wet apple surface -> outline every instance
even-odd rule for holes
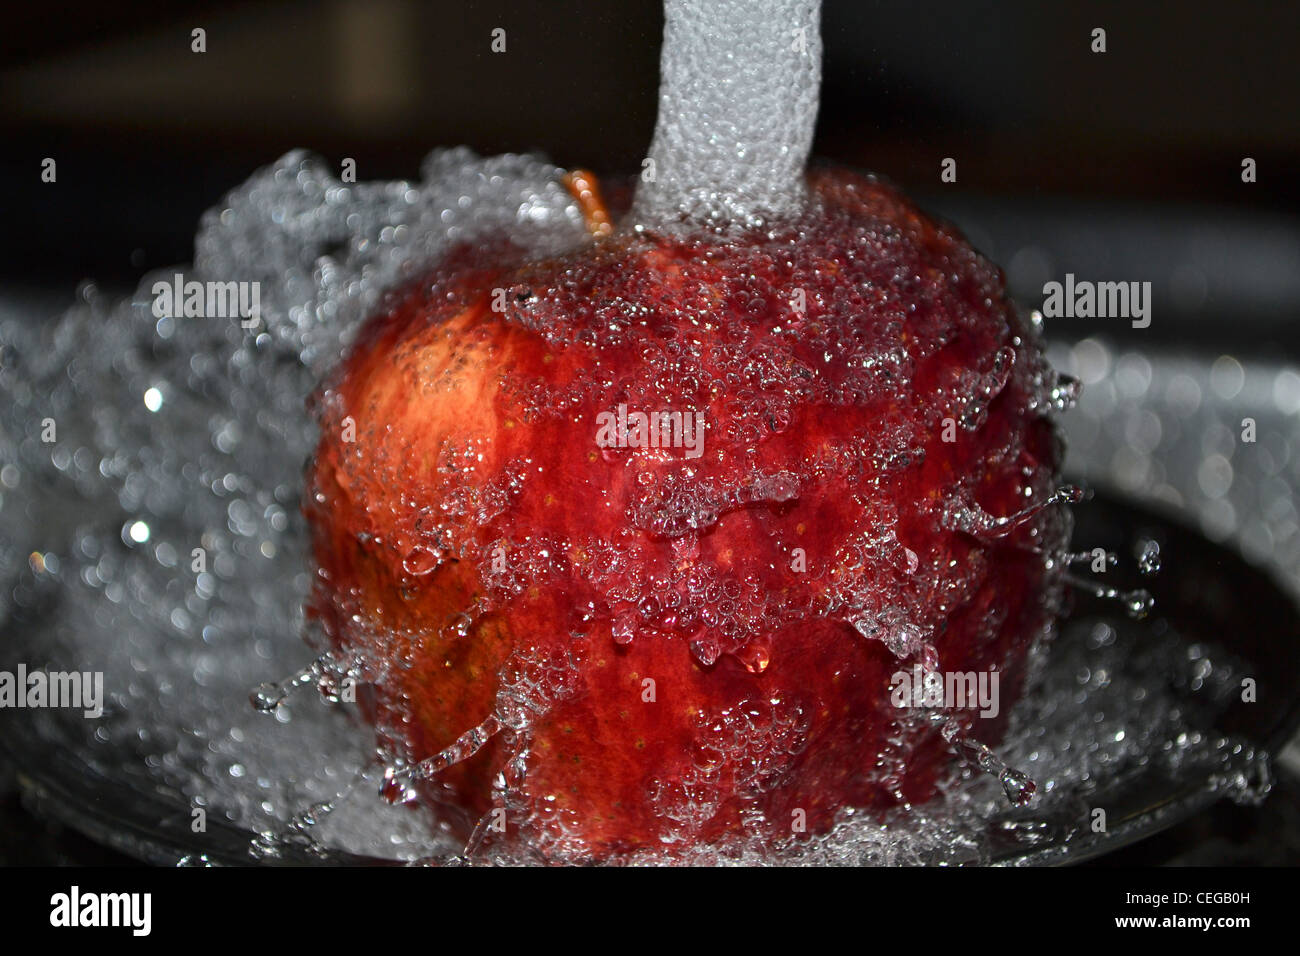
[[[502,240],[450,253],[431,275],[392,295],[313,403],[322,438],[308,474],[306,504],[318,568],[313,607],[334,653],[356,672],[392,774],[390,795],[422,803],[475,850],[485,843],[527,847],[545,860],[615,860],[644,848],[686,848],[742,835],[776,842],[824,831],[846,807],[883,809],[930,799],[964,756],[997,773],[1000,764],[974,741],[993,744],[1060,607],[1068,513],[1055,505],[1060,447],[1048,415],[1059,387],[1031,328],[1007,300],[999,272],[950,228],[929,219],[882,181],[839,170],[813,171],[807,212],[769,228],[726,237],[623,228],[561,258],[529,259]],[[977,709],[898,706],[890,685],[916,665],[938,673],[997,673],[1000,714],[980,719]],[[617,443],[602,440],[601,421],[616,413],[639,423]],[[648,437],[661,421],[702,425],[698,446],[689,426]]]

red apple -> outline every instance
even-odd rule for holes
[[[1045,397],[1054,382],[1035,338],[1008,302],[1000,274],[951,228],[929,219],[882,181],[837,170],[810,174],[811,210],[797,222],[723,241],[595,226],[590,246],[554,261],[529,261],[510,246],[460,250],[375,317],[316,405],[322,438],[309,475],[308,510],[319,569],[314,608],[335,651],[359,662],[384,750],[404,767],[443,754],[408,788],[457,834],[529,848],[548,861],[617,861],[643,849],[685,851],[731,838],[778,841],[826,830],[845,807],[881,809],[931,798],[957,761],[937,722],[892,700],[893,676],[921,661],[944,672],[998,672],[1000,716],[981,720],[972,709],[948,711],[949,727],[994,743],[1024,680],[1030,649],[1047,631],[1060,600],[1059,562],[1069,520],[1060,508],[1032,509],[1053,495],[1060,452]],[[668,447],[604,447],[621,406],[633,414],[668,411],[703,427],[701,447],[688,426]]]

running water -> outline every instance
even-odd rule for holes
[[[380,799],[473,750],[494,733],[527,734],[527,716],[505,698],[495,713],[433,761],[387,774],[374,760],[373,732],[326,699],[358,665],[324,656],[305,666],[303,605],[311,585],[300,503],[302,465],[316,441],[304,404],[386,292],[436,262],[453,242],[480,242],[500,230],[540,256],[586,243],[590,232],[561,170],[534,156],[479,157],[457,148],[431,154],[418,181],[344,185],[319,159],[295,152],[256,174],[203,216],[187,281],[259,283],[260,320],[247,329],[239,317],[177,317],[156,315],[154,287],[175,271],[144,277],[135,295],[113,302],[88,284],[75,307],[54,324],[36,327],[10,320],[0,326],[0,622],[10,626],[13,653],[52,668],[103,671],[108,695],[103,719],[92,723],[49,710],[30,714],[23,746],[59,749],[125,792],[164,793],[183,819],[191,806],[253,835],[250,855],[270,859],[305,845],[318,855],[344,850],[387,859],[457,862],[464,851],[438,824]],[[1068,626],[1014,716],[1001,759],[944,726],[955,747],[993,776],[955,774],[940,800],[881,820],[847,809],[831,833],[789,845],[738,842],[694,849],[692,857],[650,851],[632,862],[907,863],[988,859],[987,822],[1037,781],[1036,810],[1069,809],[1109,774],[1155,759],[1186,775],[1212,770],[1225,791],[1250,796],[1262,756],[1230,739],[1188,728],[1188,708],[1172,687],[1193,670],[1206,693],[1205,727],[1238,675],[1233,664],[1198,646],[1195,655],[1171,632],[1152,642],[1126,622],[1091,621]],[[757,223],[797,206],[816,108],[819,62],[818,4],[777,0],[742,20],[735,60],[692,42],[722,31],[691,24],[730,8],[672,0],[667,23],[683,40],[666,51],[662,117],[636,203],[637,222]],[[699,528],[748,500],[786,501],[800,489],[776,474],[687,508],[646,509],[645,521],[671,535],[680,525]],[[698,97],[746,122],[727,140],[701,139],[688,104]],[[884,630],[902,653],[921,649],[905,629]],[[1058,408],[1074,402],[1076,388],[1067,382],[1050,395]],[[1024,515],[977,522],[993,535]],[[412,555],[412,575],[422,572],[437,555]],[[723,192],[714,188],[734,171],[741,175]],[[507,860],[486,845],[484,862]],[[315,683],[327,697],[301,691]]]
[[[642,171],[632,215],[633,222],[662,228],[684,218],[690,229],[761,226],[767,220],[796,213],[805,199],[804,172],[811,148],[818,105],[821,76],[820,0],[666,0],[658,118],[649,154]]]

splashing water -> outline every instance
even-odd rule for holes
[[[425,182],[343,186],[308,156],[296,152],[255,176],[203,219],[192,277],[248,276],[263,282],[263,327],[244,331],[236,320],[154,318],[146,276],[137,295],[113,306],[88,288],[75,308],[47,329],[4,324],[0,445],[4,460],[3,619],[37,620],[23,630],[29,659],[106,673],[105,719],[93,724],[49,711],[31,714],[33,739],[68,749],[88,764],[139,787],[158,788],[261,837],[252,852],[262,858],[302,843],[389,858],[455,861],[463,850],[436,827],[379,799],[383,773],[374,761],[372,733],[314,695],[286,696],[294,688],[338,680],[354,663],[318,660],[302,670],[300,607],[309,587],[304,530],[298,509],[301,466],[315,439],[302,403],[383,291],[455,239],[504,222],[537,248],[554,249],[583,240],[582,220],[555,167],[521,156],[482,160],[458,149],[429,157]],[[1190,733],[1167,686],[1170,658],[1205,674],[1205,659],[1191,660],[1172,634],[1161,647],[1137,642],[1123,624],[1107,625],[1102,637],[1067,627],[1037,685],[1017,708],[1001,760],[979,751],[967,755],[1001,780],[958,776],[938,802],[880,820],[848,810],[829,834],[794,845],[704,847],[695,859],[820,863],[981,859],[983,825],[1027,773],[1039,784],[1035,808],[1073,799],[1117,768],[1156,758],[1188,768],[1213,764],[1231,782],[1263,756],[1205,731]],[[457,746],[470,749],[503,726],[526,733],[526,717],[504,701],[499,713]],[[749,496],[783,501],[798,492],[781,475],[750,488]],[[271,720],[248,705],[249,690],[278,672],[297,676],[257,695]],[[1231,686],[1233,666],[1216,661],[1209,670],[1215,687]],[[40,440],[44,420],[54,419],[56,441]],[[1150,567],[1158,553],[1144,546],[1142,562]],[[636,862],[667,861],[650,853]]]
[[[1085,500],[1086,493],[1083,489],[1070,485],[1065,485],[1042,500],[1010,515],[1000,517],[991,515],[974,502],[954,500],[947,504],[942,519],[945,526],[979,537],[996,538],[1004,536],[1053,505],[1065,503],[1072,504]]]
[[[553,254],[587,237],[580,210],[561,180],[564,172],[535,158],[510,155],[483,159],[458,148],[434,153],[424,162],[424,181],[343,185],[315,158],[296,151],[254,176],[204,216],[185,281],[260,282],[261,323],[247,330],[238,318],[155,316],[153,285],[174,275],[145,276],[135,296],[112,304],[88,285],[77,305],[57,322],[40,328],[9,320],[0,329],[0,461],[5,462],[0,545],[0,623],[31,616],[57,596],[25,651],[28,660],[105,673],[106,708],[83,757],[97,764],[116,753],[128,778],[145,778],[252,830],[278,830],[295,808],[330,799],[369,762],[373,735],[309,696],[287,697],[298,686],[335,681],[348,667],[324,657],[302,670],[303,603],[310,589],[307,537],[299,506],[302,467],[317,438],[304,403],[384,293],[437,259],[450,244],[505,230],[523,247]],[[344,844],[384,852],[395,839],[429,840],[413,816],[373,810],[356,819]],[[87,728],[50,712],[34,716],[54,739],[82,740]],[[249,689],[292,670],[291,680],[256,691],[257,706],[275,715],[269,721],[249,705]]]
[[[159,315],[154,285],[173,276],[146,276],[134,297],[113,304],[87,286],[76,307],[50,328],[0,325],[0,515],[0,624],[23,624],[21,650],[53,667],[103,671],[109,694],[104,719],[92,725],[50,710],[32,715],[31,739],[66,749],[99,773],[143,791],[163,791],[180,807],[201,806],[254,836],[249,855],[272,860],[290,848],[435,862],[527,862],[490,847],[482,820],[466,848],[451,840],[443,823],[401,810],[414,784],[505,736],[521,766],[538,698],[528,660],[514,661],[491,714],[440,753],[415,766],[380,768],[370,732],[327,701],[345,699],[340,687],[376,665],[324,655],[302,668],[303,606],[312,580],[299,504],[302,466],[317,437],[304,405],[388,290],[421,274],[452,246],[508,233],[516,246],[541,257],[585,243],[590,229],[562,171],[535,157],[479,158],[461,148],[431,154],[417,183],[343,184],[306,153],[291,153],[238,188],[202,220],[187,281],[257,283],[261,313],[249,328],[236,317]],[[1171,687],[1191,672],[1220,699],[1236,678],[1235,667],[1177,643],[1138,644],[1125,624],[1068,628],[1013,717],[1005,761],[937,713],[943,736],[978,774],[954,775],[934,804],[897,811],[886,822],[846,808],[831,832],[803,841],[759,844],[739,837],[719,845],[645,852],[630,862],[962,862],[988,858],[985,825],[1005,804],[1029,802],[1037,780],[1039,809],[1070,805],[1117,771],[1156,758],[1185,773],[1210,767],[1226,791],[1249,796],[1259,789],[1248,777],[1264,758],[1240,743],[1189,727]],[[631,215],[642,226],[756,226],[799,209],[817,105],[821,45],[816,0],[766,0],[761,15],[739,15],[740,0],[669,0],[659,125]],[[637,523],[670,539],[708,527],[731,509],[798,498],[798,481],[779,472],[699,497],[648,489]],[[751,703],[702,718],[701,733],[718,746],[794,755],[802,745],[801,710]],[[923,635],[887,609],[854,622],[860,633],[936,668]],[[997,537],[1078,493],[1068,487],[1017,514],[997,519],[966,502],[949,513],[963,531]],[[1002,361],[977,383],[964,427],[972,427],[1008,379],[1010,364]],[[701,805],[665,780],[661,794],[665,815],[688,826]],[[1078,384],[1061,377],[1048,388],[1044,403],[1063,410],[1077,399]],[[443,551],[425,548],[407,555],[408,574],[433,573]],[[752,768],[754,788],[778,786],[780,762]],[[716,661],[721,648],[701,641],[690,648],[703,664]],[[918,557],[896,543],[889,555],[912,573]],[[1143,571],[1159,566],[1158,549],[1138,555]],[[761,672],[766,658],[756,645],[746,666]],[[725,57],[708,45],[733,30]],[[562,661],[547,689],[564,694]],[[631,641],[637,625],[628,619],[614,635]],[[314,683],[320,696],[291,693]]]

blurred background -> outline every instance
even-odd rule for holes
[[[465,144],[483,153],[541,150],[559,164],[607,173],[636,171],[653,132],[662,13],[659,0],[330,0],[326,2],[136,2],[25,4],[8,11],[0,48],[0,207],[5,210],[0,290],[63,289],[85,278],[133,287],[142,271],[188,260],[196,218],[254,170],[294,147],[307,147],[335,163],[351,156],[361,179],[415,177],[421,157],[435,146]],[[825,0],[825,75],[815,154],[882,173],[967,229],[975,244],[1006,268],[1013,290],[1027,305],[1039,304],[1043,282],[1072,270],[1079,278],[1154,281],[1154,335],[1214,340],[1227,313],[1253,326],[1242,347],[1267,353],[1296,343],[1286,320],[1300,305],[1300,59],[1300,5],[1285,2],[1083,3]],[[44,157],[57,159],[57,184],[39,182]],[[940,183],[940,162],[957,159],[957,183]],[[190,52],[193,28],[206,30],[206,53]],[[1256,160],[1257,182],[1242,183],[1241,162]],[[490,51],[492,30],[506,30],[506,52]],[[1106,53],[1092,53],[1092,30],[1106,30]]]
[[[1101,334],[1113,350],[1171,350],[1244,362],[1300,359],[1300,4],[1187,0],[1181,3],[898,2],[823,0],[824,80],[815,155],[881,173],[966,230],[974,244],[1006,269],[1012,292],[1027,307],[1041,304],[1043,283],[1072,271],[1079,279],[1152,281],[1152,327],[1134,331],[1125,320],[1059,320],[1048,334],[1067,344]],[[293,148],[306,147],[336,165],[350,156],[361,180],[416,177],[422,156],[436,146],[467,145],[482,153],[540,150],[560,165],[588,167],[600,174],[636,172],[654,128],[662,15],[660,0],[326,0],[322,2],[75,2],[11,6],[0,40],[0,313],[42,322],[64,311],[85,279],[125,294],[146,271],[188,261],[198,216],[253,172]],[[1107,860],[1111,862],[1294,862],[1300,859],[1300,760],[1294,753],[1276,795],[1259,812],[1226,805]],[[0,862],[115,862],[120,859],[74,836],[26,817],[12,789],[12,772],[0,765]],[[1278,426],[1296,436],[1295,373],[1274,388]],[[957,182],[940,182],[941,161],[957,160]],[[40,181],[44,158],[57,161],[57,182]],[[1255,160],[1258,181],[1242,182],[1242,161]],[[205,30],[206,53],[190,51],[195,28]],[[1105,29],[1106,53],[1091,52],[1095,28]],[[496,28],[506,30],[506,52],[489,47]]]

